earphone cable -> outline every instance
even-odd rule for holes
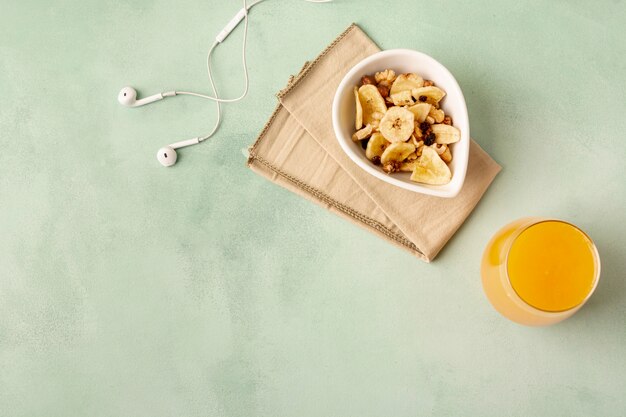
[[[211,56],[213,51],[218,44],[218,42],[214,42],[209,51],[207,55],[207,62],[206,62],[209,81],[215,97],[219,97],[218,91],[214,81],[212,77],[211,62]],[[215,101],[217,109],[217,116],[216,121],[214,127],[209,134],[199,138],[199,143],[211,137],[215,134],[219,127],[221,120],[221,105],[220,101]]]
[[[244,24],[244,30],[242,54],[242,58],[245,84],[243,93],[238,97],[231,99],[223,99],[216,96],[218,95],[213,96],[187,91],[174,91],[174,95],[188,95],[211,100],[223,103],[231,103],[239,101],[246,97],[249,89],[249,77],[246,58],[247,35],[248,27],[248,11],[254,6],[266,0],[257,0],[249,5],[247,5],[247,1],[243,0],[244,8],[245,12],[244,17],[245,21]],[[304,0],[311,3],[324,3],[331,2],[334,0]],[[214,43],[209,51],[209,56],[218,43]],[[209,78],[211,78],[211,74],[209,72]]]
[[[221,103],[231,103],[239,101],[246,97],[249,90],[249,76],[246,57],[246,53],[249,17],[248,14],[250,8],[266,0],[257,0],[248,5],[247,0],[243,0],[244,20],[244,29],[242,45],[242,63],[243,67],[245,84],[243,93],[239,97],[231,99],[223,99],[219,97],[218,91],[212,76],[211,57],[215,49],[220,42],[216,40],[209,49],[206,62],[207,72],[209,80],[214,96],[207,95],[193,92],[183,91],[174,91],[174,95],[188,95],[211,100],[215,102],[217,107],[217,117],[214,127],[209,134],[198,138],[199,142],[205,141],[214,135],[218,130],[221,120]],[[334,0],[304,0],[313,3],[326,3]]]
[[[265,0],[260,0],[247,7],[247,1],[243,0],[244,10],[245,10],[244,19],[244,30],[242,46],[242,60],[245,84],[243,93],[239,97],[231,99],[220,99],[215,91],[216,90],[212,79],[212,73],[210,65],[210,60],[212,52],[219,43],[217,41],[213,43],[207,55],[207,71],[215,96],[211,96],[194,92],[182,91],[175,91],[175,95],[188,95],[198,97],[215,101],[219,103],[231,103],[239,101],[246,97],[249,89],[249,77],[247,65],[246,54],[248,23],[248,10],[254,5]]]
[[[214,95],[217,100],[215,100],[217,108],[217,118],[214,127],[209,134],[199,138],[199,142],[201,142],[208,139],[214,135],[218,129],[221,121],[221,101],[219,97],[218,91],[212,76],[211,57],[213,52],[219,43],[215,41],[210,48],[207,54],[207,58],[206,62],[208,78],[213,91]],[[243,0],[245,15],[242,55],[242,60],[244,69],[245,85],[244,93],[242,94],[241,99],[247,95],[249,84],[249,79],[246,60],[246,44],[248,25],[248,11],[249,9],[246,4],[246,0]],[[262,1],[264,0],[258,0],[257,3]]]

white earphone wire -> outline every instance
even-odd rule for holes
[[[248,12],[249,8],[264,0],[259,0],[248,8],[246,0],[243,0],[244,11],[244,30],[242,46],[242,62],[244,71],[245,85],[244,91],[239,98],[227,100],[220,99],[217,88],[213,79],[211,64],[211,57],[213,52],[219,43],[216,40],[211,46],[207,54],[206,65],[208,78],[214,94],[214,97],[199,94],[191,92],[176,92],[176,94],[183,94],[201,97],[202,98],[211,99],[216,102],[217,110],[217,116],[215,124],[211,132],[206,135],[199,138],[199,142],[205,141],[214,135],[217,131],[221,122],[221,102],[235,102],[244,98],[247,94],[249,87],[249,78],[246,59],[246,49],[248,25]]]
[[[211,55],[218,43],[216,41],[211,47],[207,55],[207,63],[206,61],[208,75],[210,84],[214,93],[215,97],[219,97],[218,91],[216,86],[212,77],[211,64]],[[218,129],[221,122],[221,105],[220,101],[215,101],[217,109],[217,116],[215,124],[211,132],[206,135],[199,138],[199,143],[211,137],[215,134]]]
[[[211,59],[212,53],[220,42],[216,40],[209,49],[206,62],[207,72],[209,80],[214,96],[187,91],[174,91],[174,95],[186,95],[193,96],[214,101],[217,107],[217,116],[215,125],[209,134],[198,138],[199,143],[213,136],[217,131],[221,122],[221,103],[231,103],[239,101],[246,97],[249,90],[249,76],[246,57],[246,52],[249,18],[248,13],[251,8],[266,0],[257,0],[248,5],[246,0],[243,0],[244,20],[244,29],[242,45],[242,62],[245,82],[244,86],[244,90],[240,96],[232,99],[223,99],[219,97],[218,91],[212,76]],[[324,3],[331,2],[334,0],[304,0],[313,3]]]

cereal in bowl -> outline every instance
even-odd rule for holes
[[[439,106],[446,93],[432,82],[414,73],[396,75],[393,70],[387,69],[372,76],[366,75],[362,77],[360,86],[353,87],[356,107],[355,132],[351,138],[356,142],[360,141],[367,157],[373,164],[378,165],[389,174],[396,172],[411,172],[411,181],[434,185],[447,184],[451,179],[451,172],[448,165],[452,160],[451,144],[459,141],[461,137],[459,130],[453,126],[452,120]]]

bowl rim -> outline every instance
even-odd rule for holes
[[[463,187],[469,163],[469,147],[470,143],[469,122],[467,107],[463,93],[455,77],[446,67],[430,55],[411,49],[400,48],[380,51],[363,59],[353,66],[343,77],[334,95],[332,106],[332,120],[335,136],[344,152],[360,167],[372,175],[383,181],[410,191],[439,197],[450,198],[457,196]],[[456,143],[467,148],[467,160],[455,167],[454,178],[459,177],[457,188],[445,190],[433,185],[427,187],[419,183],[409,183],[382,172],[363,159],[363,155],[359,155],[346,143],[352,138],[345,138],[341,133],[341,123],[339,119],[339,105],[341,96],[346,93],[346,86],[349,79],[370,63],[378,59],[395,55],[413,55],[430,62],[449,77],[452,83],[452,87],[461,99],[461,106],[460,110],[464,116],[464,123],[458,127],[461,132],[461,138],[465,143]]]

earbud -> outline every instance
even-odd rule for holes
[[[171,166],[175,164],[177,160],[177,154],[175,150],[169,146],[167,146],[158,150],[157,155],[158,160],[163,166],[167,167]]]
[[[171,166],[175,164],[177,160],[177,154],[176,149],[197,144],[200,143],[200,139],[201,138],[197,137],[192,139],[179,142],[163,147],[157,151],[157,158],[161,165],[167,167]]]
[[[129,107],[133,107],[136,102],[137,92],[134,88],[130,87],[124,87],[118,95],[118,99],[119,103],[125,106]]]
[[[246,46],[248,26],[248,12],[250,8],[266,0],[255,0],[250,5],[246,4],[248,0],[243,0],[243,7],[238,12],[216,37],[215,41],[209,49],[206,61],[207,70],[209,81],[213,91],[213,96],[187,91],[168,91],[160,93],[137,100],[137,91],[132,87],[128,86],[123,88],[118,95],[118,102],[127,107],[136,107],[162,100],[167,97],[179,95],[184,95],[193,96],[214,101],[217,107],[217,118],[212,131],[206,135],[188,140],[175,143],[161,148],[157,153],[157,158],[160,164],[167,167],[172,166],[177,162],[177,154],[176,149],[197,144],[213,136],[219,128],[221,120],[221,112],[220,103],[232,103],[240,101],[247,95],[249,87],[249,81],[248,70],[246,60]],[[245,82],[244,92],[238,97],[229,99],[220,98],[212,76],[211,63],[212,54],[217,45],[221,44],[226,38],[239,24],[244,19],[245,23],[242,48],[243,50],[242,58]],[[310,2],[319,3],[329,2],[334,0],[305,0]]]
[[[137,91],[132,87],[127,86],[122,89],[118,95],[118,99],[119,103],[125,106],[130,107],[137,107],[157,101],[161,100],[166,97],[176,95],[175,91],[160,93],[138,100],[137,99]]]

